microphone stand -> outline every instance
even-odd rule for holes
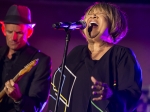
[[[70,25],[68,28],[65,28],[66,34],[66,42],[64,51],[62,63],[62,67],[60,68],[62,68],[62,72],[61,72],[59,84],[58,91],[57,100],[56,101],[55,108],[54,112],[57,112],[59,103],[59,100],[61,89],[63,77],[65,64],[66,62],[66,57],[68,49],[68,47],[71,35],[70,37],[70,34],[71,30],[69,29]]]

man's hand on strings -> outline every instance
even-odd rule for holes
[[[5,84],[4,91],[5,89],[6,94],[16,102],[20,100],[22,96],[22,95],[19,88],[18,84],[14,83],[15,82],[11,79],[12,80],[8,80]]]

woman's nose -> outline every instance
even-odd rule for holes
[[[92,18],[97,18],[96,14],[94,14],[93,13]]]

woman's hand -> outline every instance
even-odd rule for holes
[[[94,96],[93,100],[92,98],[93,101],[104,100],[110,98],[113,94],[113,93],[109,86],[105,83],[104,83],[97,81],[92,75],[91,80],[93,83],[92,87],[91,87],[93,91],[92,93]]]

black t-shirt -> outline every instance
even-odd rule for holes
[[[66,67],[64,73],[65,81],[64,79],[63,85],[61,89],[61,100],[59,104],[59,107],[58,112],[103,112],[127,112],[127,109],[134,107],[140,97],[141,93],[141,87],[142,83],[141,76],[141,70],[132,51],[128,48],[122,46],[116,45],[115,45],[111,48],[102,56],[100,60],[91,60],[87,46],[81,45],[82,46],[78,46],[71,51],[67,57],[66,62]],[[112,97],[112,98],[106,100],[96,101],[92,101],[93,96],[91,87],[92,85],[91,76],[94,76],[97,80],[108,84],[109,87],[114,91],[116,91]],[[53,111],[55,104],[55,99],[57,96],[57,90],[59,79],[58,81],[60,75],[57,75],[57,74],[59,70],[58,70],[53,74],[52,84],[50,96],[49,109]],[[117,84],[117,89],[113,87],[115,81]],[[70,76],[73,77],[75,78],[71,80]],[[65,102],[67,102],[67,106],[66,104]]]

